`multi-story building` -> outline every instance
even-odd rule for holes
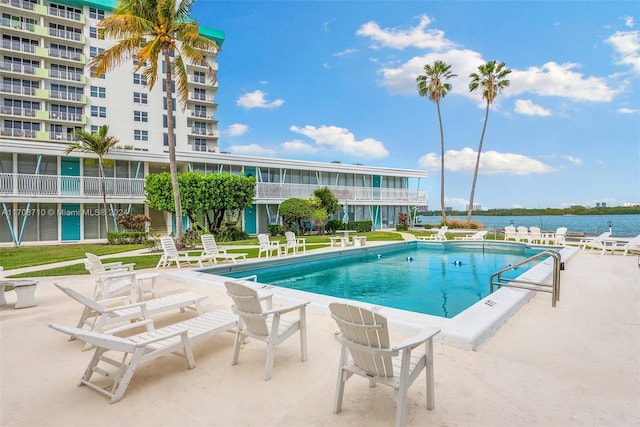
[[[103,38],[97,28],[99,21],[110,14],[117,4],[114,0],[0,0],[2,40],[0,66],[1,79],[0,94],[0,243],[86,241],[103,240],[107,232],[118,228],[115,216],[120,213],[148,213],[152,219],[152,228],[158,233],[171,232],[172,215],[151,210],[145,205],[144,178],[147,174],[168,170],[165,83],[160,77],[151,91],[142,73],[134,73],[135,63],[125,64],[98,78],[89,66],[89,60],[114,42]],[[218,85],[208,78],[205,67],[189,65],[189,100],[184,111],[177,104],[175,126],[177,160],[181,171],[194,170],[210,173],[252,174],[257,180],[255,204],[243,212],[243,228],[250,233],[265,231],[270,223],[278,222],[278,204],[289,197],[308,198],[316,188],[328,186],[344,206],[351,220],[371,219],[376,229],[394,226],[399,212],[407,212],[409,205],[427,205],[427,192],[418,189],[419,181],[427,176],[423,171],[360,166],[335,163],[306,162],[231,155],[219,151],[215,98]],[[120,145],[108,154],[107,181],[108,209],[112,217],[108,231],[101,220],[102,197],[96,159],[76,152],[65,156],[66,145],[74,139],[74,130],[95,131],[104,124],[110,125],[109,134],[120,139]],[[201,26],[201,34],[223,45],[224,32]],[[217,69],[216,57],[209,54],[207,61]]]

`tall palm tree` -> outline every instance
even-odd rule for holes
[[[440,106],[440,102],[448,93],[452,88],[451,84],[445,82],[456,75],[450,71],[451,66],[442,61],[437,60],[432,66],[428,64],[424,66],[425,75],[418,75],[416,79],[418,92],[420,96],[427,96],[429,100],[436,104],[439,123],[441,142],[441,205],[442,223],[446,225],[445,199],[444,182],[444,159],[445,151],[444,136]]]
[[[467,222],[470,223],[472,215],[475,191],[481,153],[490,107],[503,89],[509,86],[509,82],[506,78],[512,71],[506,67],[504,62],[498,63],[494,60],[478,66],[478,73],[472,73],[468,76],[472,79],[469,87],[470,93],[478,89],[482,89],[482,98],[486,100],[486,106],[485,117],[476,159],[474,174],[469,203],[467,217]]]
[[[113,38],[117,40],[115,44],[92,59],[91,64],[98,76],[135,57],[137,65],[133,73],[141,69],[151,90],[154,86],[158,73],[158,57],[162,58],[165,64],[167,125],[170,170],[175,207],[176,225],[176,245],[182,247],[183,234],[182,215],[175,148],[173,94],[174,83],[183,112],[186,107],[188,95],[188,82],[185,62],[206,67],[210,78],[215,82],[216,72],[207,61],[203,54],[217,54],[220,48],[215,41],[200,35],[199,25],[189,17],[193,0],[121,0],[113,15],[100,21],[98,26],[106,38]]]
[[[113,136],[108,136],[108,125],[103,125],[95,133],[91,133],[81,130],[74,131],[75,141],[66,147],[65,153],[67,155],[74,151],[94,154],[98,157],[99,173],[101,180],[101,191],[103,198],[103,206],[105,226],[105,234],[108,230],[108,219],[106,197],[106,179],[104,169],[105,157],[113,146],[119,143],[119,140]]]

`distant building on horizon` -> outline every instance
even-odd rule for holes
[[[606,208],[607,206],[606,202],[596,202],[596,208],[601,208],[599,207]]]

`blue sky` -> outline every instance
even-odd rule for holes
[[[418,95],[414,77],[425,72],[423,66],[440,59],[451,65],[453,89],[441,104],[445,135],[445,190],[447,206],[462,210],[469,198],[476,154],[484,118],[484,103],[477,94],[468,92],[469,76],[479,65],[495,59],[511,69],[510,84],[490,110],[474,201],[484,208],[593,206],[600,201],[612,207],[640,200],[640,3],[634,1],[534,1],[219,1],[197,0],[191,14],[202,25],[223,30],[227,36],[218,58],[219,69],[218,112],[221,150],[246,155],[428,170],[429,178],[420,185],[428,190],[430,207],[440,208],[440,138],[435,104]]]

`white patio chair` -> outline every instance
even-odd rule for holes
[[[540,227],[533,226],[529,228],[529,233],[527,237],[527,242],[533,244],[538,243],[542,243],[543,241],[542,233]]]
[[[134,269],[135,263],[131,263],[125,264],[121,262],[113,262],[103,263],[101,259],[94,254],[90,253],[85,253],[87,264],[84,265],[91,274],[95,274],[107,272],[112,271],[133,271]]]
[[[583,250],[584,251],[588,248],[594,249],[594,246],[598,246],[601,241],[611,236],[611,232],[605,232],[595,237],[582,239],[580,240],[578,245],[579,249]]]
[[[224,249],[220,249],[217,244],[213,235],[209,234],[204,234],[200,236],[204,249],[202,253],[203,256],[212,256],[215,264],[217,263],[217,259],[230,260],[236,263],[238,258],[245,260],[248,254],[246,253],[229,253]]]
[[[214,311],[185,321],[162,328],[149,331],[129,337],[123,338],[99,332],[86,330],[58,324],[50,323],[49,327],[96,347],[95,352],[79,384],[85,385],[96,391],[105,395],[110,398],[110,403],[115,403],[121,400],[137,368],[141,364],[171,353],[183,352],[186,358],[189,369],[195,368],[195,360],[191,345],[207,338],[237,328],[236,316],[231,313],[220,311]],[[100,383],[90,381],[95,374],[101,379]],[[104,387],[105,380],[113,382],[109,387]],[[116,359],[111,353],[121,353],[120,357]]]
[[[267,343],[267,356],[264,379],[266,381],[271,379],[277,346],[298,331],[300,335],[301,361],[307,361],[306,306],[309,302],[301,303],[277,309],[263,310],[257,290],[237,282],[225,282],[227,293],[232,299],[234,303],[231,310],[239,316],[237,331],[234,346],[233,365],[237,365],[241,345],[245,337],[251,337]],[[298,319],[292,319],[282,315],[298,310]]]
[[[510,225],[504,227],[504,241],[508,241],[512,240],[517,241],[516,232],[516,227],[512,225]]]
[[[395,345],[391,345],[386,317],[367,309],[342,303],[331,303],[329,307],[332,317],[337,324],[339,332],[334,337],[342,345],[333,412],[337,413],[341,411],[345,383],[354,374],[361,376],[368,380],[372,388],[378,383],[392,387],[397,406],[396,413],[396,425],[400,426],[404,424],[406,401],[408,389],[424,369],[426,373],[426,400],[428,409],[434,409],[433,345],[432,337],[441,331],[436,328],[426,328],[416,335]],[[424,344],[424,352],[416,350]]]
[[[487,233],[487,230],[480,230],[471,235],[460,237],[456,237],[455,240],[476,241],[480,241],[484,240]]]
[[[285,246],[283,250],[284,254],[289,254],[288,253],[291,248],[292,254],[296,254],[299,248],[302,248],[304,254],[306,251],[306,238],[300,238],[296,237],[295,233],[288,230],[285,234],[286,241]]]
[[[271,255],[273,251],[279,257],[281,253],[281,249],[280,242],[276,241],[271,241],[267,234],[261,233],[257,235],[259,243],[259,251],[258,258],[260,258],[264,252],[267,258]]]
[[[515,240],[519,242],[523,241],[527,241],[529,233],[528,227],[524,226],[518,226],[516,229],[516,233]]]
[[[640,254],[640,234],[622,246],[621,249],[624,249],[624,256],[631,252],[639,252]]]

